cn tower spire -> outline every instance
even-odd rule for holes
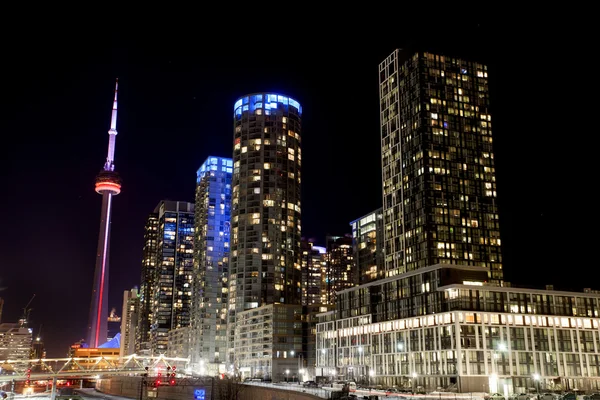
[[[109,141],[107,157],[106,162],[104,166],[105,171],[114,171],[114,156],[116,136],[118,134],[117,129],[117,119],[118,103],[117,99],[118,91],[118,78],[117,78],[115,87],[113,104],[112,111],[110,128],[108,132],[109,136]]]
[[[118,80],[115,88],[110,127],[109,132],[109,141],[107,158],[103,168],[96,177],[95,191],[102,196],[102,202],[100,228],[95,267],[94,279],[87,336],[88,347],[96,348],[103,344],[107,341],[107,323],[109,315],[108,300],[110,233],[112,210],[112,198],[119,194],[121,189],[121,179],[115,170],[114,161],[115,141],[117,133],[116,127],[117,117],[117,102]]]

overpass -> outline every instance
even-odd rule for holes
[[[0,360],[0,384],[7,381],[11,382],[48,380],[52,380],[52,392],[51,399],[55,400],[57,380],[66,379],[95,379],[113,376],[140,376],[146,373],[153,375],[159,370],[166,371],[168,367],[179,376],[192,375],[188,368],[189,358],[166,357],[162,355],[156,356],[140,356],[135,354],[124,357],[114,356],[80,357],[20,360]]]

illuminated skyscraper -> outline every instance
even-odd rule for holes
[[[488,69],[483,63],[425,52],[408,54],[397,49],[379,64],[379,89],[383,198],[383,227],[384,253],[383,276],[377,271],[375,280],[336,292],[336,311],[320,314],[316,332],[317,369],[323,372],[334,369],[341,375],[353,374],[364,382],[430,391],[437,390],[472,392],[478,390],[507,393],[524,391],[534,375],[561,375],[544,368],[559,354],[550,354],[552,337],[562,337],[549,320],[559,321],[546,315],[574,316],[580,309],[550,309],[544,306],[567,294],[539,290],[515,289],[501,286],[503,277],[488,85]],[[580,295],[574,294],[566,302],[582,304]],[[584,307],[583,315],[593,316],[592,308]],[[531,347],[521,346],[523,334]],[[571,387],[592,387],[578,382]],[[589,327],[597,326],[597,322],[589,321]],[[579,373],[564,373],[575,377]]]
[[[354,259],[352,236],[349,234],[342,236],[326,236],[326,300],[323,304],[336,304],[336,292],[356,286],[359,280],[357,269]]]
[[[359,284],[363,284],[384,277],[383,262],[383,220],[382,207],[351,222],[354,257],[359,277]]]
[[[214,157],[210,155],[197,171],[195,205],[194,276],[195,274],[191,339],[193,351],[190,358],[191,363],[196,372],[213,376],[224,370],[227,359],[227,319],[230,237],[231,184],[233,169],[233,162],[231,158]]]
[[[315,245],[310,239],[303,239],[301,243],[302,249],[301,270],[302,268],[302,292],[303,290],[302,301],[302,305],[327,304],[327,285],[326,281],[327,263],[327,256],[325,247]]]
[[[240,97],[234,104],[234,158],[231,228],[231,262],[229,286],[229,340],[228,347],[231,365],[245,376],[260,373],[264,376],[271,376],[271,371],[284,371],[286,366],[297,368],[297,361],[289,359],[291,351],[301,352],[301,339],[297,343],[294,338],[293,323],[296,313],[300,320],[302,295],[301,288],[301,119],[302,110],[300,104],[290,97],[269,93],[256,93]],[[287,336],[279,338],[272,330],[264,344],[249,340],[240,326],[236,326],[237,320],[252,323],[254,314],[267,315],[278,312],[281,307],[282,324],[290,324]],[[263,310],[254,310],[261,307],[270,307]]]
[[[153,212],[148,216],[144,230],[144,243],[142,257],[141,277],[139,306],[138,325],[136,332],[136,353],[141,354],[146,352],[150,353],[150,329],[153,317],[153,304],[156,276],[157,249],[158,241],[158,214]]]
[[[107,341],[107,319],[109,315],[108,304],[110,228],[111,224],[112,198],[120,193],[121,187],[121,180],[115,169],[114,161],[115,143],[117,132],[117,100],[118,80],[115,89],[110,128],[108,132],[109,136],[108,154],[103,168],[97,176],[95,187],[96,192],[102,195],[102,201],[100,230],[96,258],[93,288],[87,333],[87,343],[89,347],[96,348]]]
[[[487,269],[490,280],[500,282],[503,278],[500,234],[496,193],[496,178],[492,140],[492,125],[489,101],[487,66],[480,63],[429,53],[417,53],[409,57],[401,50],[396,50],[380,64],[380,112],[383,179],[383,210],[385,245],[385,276],[392,276],[441,263],[483,267]]]
[[[166,200],[160,202],[154,211],[158,215],[157,229],[156,267],[153,293],[152,314],[152,324],[150,328],[151,351],[155,354],[166,354],[168,345],[168,335],[170,330],[187,327],[190,323],[193,279],[194,210],[194,204],[182,201],[170,201]]]

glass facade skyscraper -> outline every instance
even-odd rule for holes
[[[236,328],[238,316],[241,312],[275,304],[292,305],[301,305],[302,298],[301,283],[301,122],[302,108],[295,99],[280,94],[266,93],[254,93],[239,98],[235,103],[233,112],[234,132],[231,232],[231,264],[229,286],[229,340],[230,362],[236,370],[246,376],[260,370],[264,377],[284,363],[297,367],[295,361],[286,360],[291,351],[301,351],[301,328],[297,338],[292,328],[279,327],[288,336],[280,336],[276,330],[271,337],[277,337],[277,342],[264,343],[262,338],[250,338],[245,330]],[[301,312],[301,308],[284,308],[288,313]],[[274,307],[267,311],[265,315],[282,308]],[[285,321],[294,321],[295,317],[286,315]],[[253,313],[244,313],[244,319]]]
[[[227,352],[227,320],[230,238],[230,224],[233,163],[232,159],[210,156],[200,167],[197,172],[195,199],[195,221],[194,268],[195,281],[193,307],[191,340],[192,344],[191,363],[195,371],[203,375],[207,374],[213,376],[220,372],[224,372]]]
[[[152,310],[152,324],[150,330],[151,349],[154,354],[166,354],[168,341],[168,331],[189,326],[191,313],[193,274],[194,214],[194,204],[189,202],[164,200],[159,203],[155,210],[158,217],[157,229],[156,268]]]
[[[136,342],[135,346],[137,354],[144,354],[150,351],[150,329],[153,318],[153,304],[156,274],[156,266],[158,235],[158,215],[153,212],[148,217],[144,229],[144,243],[142,253],[141,280],[139,292],[139,305],[138,326],[136,332]]]

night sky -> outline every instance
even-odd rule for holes
[[[238,32],[238,38],[219,40],[203,29],[113,29],[107,25],[99,32],[40,30],[34,40],[25,36],[5,43],[3,67],[6,77],[3,83],[1,192],[0,295],[5,301],[2,322],[16,322],[32,295],[30,321],[36,335],[40,329],[50,357],[64,357],[70,344],[84,337],[87,324],[102,197],[94,192],[94,180],[105,160],[115,77],[119,77],[119,107],[115,163],[124,187],[113,203],[110,278],[110,306],[121,312],[123,291],[139,285],[144,220],[161,199],[193,201],[196,170],[209,155],[232,157],[234,100],[252,92],[273,91],[295,98],[303,107],[303,235],[323,243],[327,234],[341,235],[350,232],[349,222],[381,206],[381,183],[378,88],[378,64],[396,48],[424,45],[429,49],[484,61],[489,67],[494,143],[506,281],[527,285],[554,283],[556,288],[600,287],[585,269],[592,268],[595,231],[594,196],[596,181],[592,140],[597,133],[595,99],[586,100],[595,79],[595,65],[585,63],[587,46],[570,27],[556,23],[552,18],[521,18],[495,23],[456,22],[439,32],[422,33],[414,23],[382,29],[338,27],[308,34],[319,26],[301,27],[292,35],[285,26],[274,25],[275,34],[260,34],[247,28]]]

